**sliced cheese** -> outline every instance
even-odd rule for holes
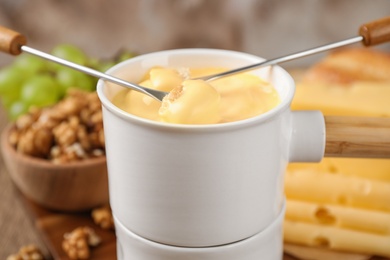
[[[390,82],[366,83],[368,82],[357,82],[348,86],[340,85],[319,84],[297,84],[295,95],[291,107],[294,110],[320,110],[326,115],[362,116],[373,116],[378,117],[383,116],[390,117],[390,104],[389,100],[390,94]]]
[[[389,233],[390,209],[390,160],[376,159],[366,159],[324,158],[320,164],[290,164],[287,171],[285,183],[287,200],[285,227],[285,239],[289,242],[312,246],[323,246],[330,249],[369,254],[376,254],[390,257],[390,237]],[[291,106],[293,110],[321,110],[324,115],[386,117],[390,117],[390,85],[389,68],[390,56],[384,53],[377,53],[368,48],[354,50],[347,48],[336,53],[329,55],[302,75],[297,86],[295,95]]]
[[[286,218],[290,220],[297,221],[319,224],[349,229],[386,235],[390,235],[390,213],[379,211],[355,208],[336,205],[317,203],[300,201],[288,199],[286,205]]]
[[[327,248],[335,250],[346,251],[390,257],[390,235],[382,235],[363,232],[316,224],[293,221],[286,219],[284,222],[284,242],[299,244],[310,246],[315,246]]]
[[[315,172],[308,170],[300,170],[298,171],[287,171],[285,179],[285,192],[288,199],[343,205],[353,207],[363,208],[390,212],[390,183],[381,181],[377,181],[351,176],[347,176],[338,174]]]
[[[328,249],[324,248],[314,247],[310,247],[302,245],[284,243],[284,252],[298,259],[322,260],[370,260],[372,257],[366,254],[361,254],[350,252],[342,252]]]
[[[322,172],[332,172],[330,173],[349,175],[375,180],[385,181],[390,183],[390,160],[380,159],[373,159],[351,158],[325,158],[319,163],[312,164],[304,163],[292,163],[288,165],[288,170],[296,170],[309,169],[313,171]]]

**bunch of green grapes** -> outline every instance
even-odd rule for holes
[[[24,53],[16,57],[11,65],[0,70],[0,101],[7,111],[10,119],[14,120],[21,115],[25,113],[32,107],[43,107],[53,105],[64,97],[69,88],[76,88],[88,91],[94,91],[97,83],[98,79],[83,73],[59,64],[45,60],[39,57]],[[116,63],[134,56],[131,52],[125,51],[120,52],[115,58],[107,60],[100,60],[88,57],[81,49],[73,45],[67,44],[62,44],[57,46],[52,50],[51,54],[57,57],[85,66],[101,71],[105,71]]]

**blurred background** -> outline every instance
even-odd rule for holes
[[[123,49],[133,51],[139,54],[167,49],[197,47],[237,50],[257,55],[266,58],[271,58],[355,36],[361,24],[389,15],[390,0],[361,0],[357,1],[339,0],[318,1],[302,0],[186,0],[69,0],[0,0],[0,25],[16,30],[27,36],[29,46],[47,52],[57,45],[63,43],[70,43],[82,48],[90,57],[103,58],[110,58]],[[23,245],[34,243],[44,249],[44,244],[36,233],[36,229],[28,218],[20,201],[14,198],[13,186],[8,176],[0,173],[0,182],[4,184],[0,190],[0,228],[1,232],[0,245],[0,259],[5,259],[7,255],[15,252]],[[306,68],[326,54],[321,54],[284,64],[285,68]],[[13,57],[0,52],[0,68],[12,63]],[[376,48],[390,51],[390,44],[385,44]]]
[[[123,48],[140,53],[144,53],[175,48],[202,47],[238,50],[268,58],[274,57],[354,36],[361,24],[390,14],[390,0],[361,0],[357,1],[339,0],[318,1],[300,0],[289,1],[285,0],[216,0],[212,1],[202,0],[127,0],[96,0],[92,1],[84,0],[73,1],[65,0],[0,0],[0,24],[21,32],[27,36],[29,46],[48,52],[58,43],[72,43],[84,49],[88,55],[98,58],[111,57]],[[321,56],[317,55],[289,63],[283,66],[306,66]],[[0,66],[8,63],[13,58],[1,53]],[[389,45],[378,47],[390,49]]]

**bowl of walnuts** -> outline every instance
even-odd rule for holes
[[[25,196],[43,206],[51,209],[63,211],[85,211],[108,202],[108,182],[101,105],[96,92],[87,92],[75,89],[69,91],[65,98],[53,106],[44,108],[32,109],[7,126],[2,133],[1,140],[1,148],[5,163],[12,180]]]

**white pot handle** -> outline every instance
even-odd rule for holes
[[[292,133],[290,145],[289,162],[317,162],[321,161],[324,156],[325,148],[326,135],[325,130],[325,122],[323,114],[319,111],[292,111]]]

